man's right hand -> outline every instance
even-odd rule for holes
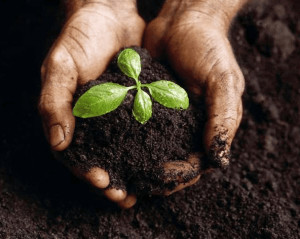
[[[120,48],[135,45],[140,46],[145,26],[143,19],[138,15],[135,0],[124,0],[120,1],[102,0],[85,1],[81,0],[73,0],[69,5],[69,16],[67,21],[58,38],[52,47],[43,63],[41,71],[42,81],[42,88],[40,97],[39,108],[43,121],[44,129],[49,142],[53,150],[58,151],[64,150],[71,143],[75,125],[75,120],[72,114],[72,105],[73,95],[78,85],[82,85],[89,81],[98,77],[103,73],[111,59],[119,50]],[[93,168],[88,173],[84,174],[75,169],[70,169],[78,176],[84,179],[97,188],[104,189],[109,185],[109,176],[107,172],[100,168]],[[127,208],[132,206],[136,200],[135,196],[129,195],[123,190],[111,189],[107,189],[103,192],[109,199],[116,202],[122,207]]]

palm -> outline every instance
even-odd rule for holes
[[[95,9],[88,6],[82,8],[71,17],[65,26],[60,37],[57,39],[56,48],[60,49],[73,60],[73,68],[75,68],[78,74],[78,79],[80,84],[84,83],[89,80],[97,78],[105,69],[112,56],[122,47],[132,45],[141,45],[141,30],[143,22],[135,16],[131,17],[131,19],[127,19],[126,24],[117,16],[115,12],[104,6]],[[135,28],[136,31],[130,33],[129,38],[123,34],[128,30],[128,21],[136,22],[140,27]]]

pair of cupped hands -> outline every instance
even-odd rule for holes
[[[61,32],[43,63],[41,71],[42,85],[39,107],[46,135],[51,146],[54,151],[62,151],[69,145],[72,140],[75,124],[75,119],[72,113],[72,105],[73,95],[77,87],[100,76],[105,70],[112,57],[123,47],[136,46],[144,46],[153,57],[166,59],[174,70],[184,81],[185,86],[192,95],[204,97],[207,109],[207,119],[203,141],[206,152],[211,161],[222,167],[229,164],[229,156],[230,146],[241,120],[242,112],[242,103],[241,98],[244,88],[244,79],[235,58],[227,36],[228,29],[233,18],[245,0],[195,0],[191,1],[171,0],[166,0],[158,16],[147,25],[137,12],[136,0],[75,0],[67,2],[67,20]],[[108,173],[100,168],[92,168],[88,173],[83,173],[74,168],[70,170],[77,176],[85,180],[95,187],[103,190],[104,195],[109,199],[117,203],[120,207],[129,208],[135,204],[136,196],[121,190],[108,187],[110,182]],[[169,171],[178,171],[177,181],[178,185],[173,191],[166,191],[162,193],[167,195],[193,184],[199,179],[200,175],[186,183],[182,183],[182,175],[199,169],[200,159],[193,154],[187,162],[168,162],[163,166],[167,176]],[[216,137],[221,137],[222,145],[215,145]]]

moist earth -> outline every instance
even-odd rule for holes
[[[93,191],[83,182],[74,177],[62,164],[54,160],[45,139],[36,107],[40,90],[40,66],[51,44],[59,33],[60,25],[57,15],[58,1],[27,0],[18,2],[16,8],[16,1],[0,1],[0,19],[1,29],[4,33],[0,40],[0,76],[1,82],[0,107],[1,111],[0,138],[0,238],[166,238],[300,238],[300,124],[299,120],[300,98],[300,21],[299,17],[300,7],[299,0],[276,1],[254,0],[240,12],[232,26],[230,33],[230,40],[246,80],[246,86],[243,98],[244,110],[242,122],[232,146],[232,160],[227,170],[218,170],[202,176],[197,184],[168,197],[152,196],[143,196],[138,198],[137,205],[128,210],[122,210]],[[155,5],[158,1],[140,1],[139,6],[145,4],[151,14],[158,11]]]
[[[138,123],[132,114],[134,98],[136,93],[135,89],[129,91],[125,99],[117,109],[105,115],[86,119],[76,118],[76,126],[72,143],[63,154],[64,163],[73,168],[86,172],[94,167],[100,167],[107,171],[110,177],[110,188],[125,189],[129,187],[138,193],[148,193],[162,191],[166,189],[173,190],[176,185],[175,181],[170,182],[170,178],[185,177],[180,181],[184,183],[199,175],[200,171],[195,169],[185,173],[168,171],[168,183],[164,183],[164,163],[174,161],[178,163],[189,160],[189,156],[202,153],[201,144],[205,119],[204,112],[204,104],[191,104],[187,110],[177,110],[164,107],[152,99],[152,117],[144,124]],[[175,82],[175,77],[164,67],[156,61],[154,61],[146,50],[136,47],[130,47],[140,54],[142,68],[139,78],[142,84],[150,83],[155,81],[164,80]],[[117,66],[117,54],[105,73],[96,80],[90,82],[77,90],[74,102],[84,93],[93,86],[108,82],[118,83],[124,86],[134,86],[135,81],[122,73]]]

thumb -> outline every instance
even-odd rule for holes
[[[208,117],[205,129],[204,140],[206,150],[211,166],[224,168],[229,165],[230,157],[230,150],[231,144],[240,123],[242,115],[242,102],[241,98],[244,88],[244,79],[242,73],[238,70],[236,71],[227,71],[221,74],[214,74],[214,79],[208,80],[206,91],[206,101]]]
[[[78,74],[73,60],[65,48],[56,47],[46,59],[42,67],[41,73],[42,77],[42,88],[38,107],[41,115],[46,136],[53,150],[58,151],[64,150],[71,142],[75,125],[75,120],[72,114],[72,103],[73,95],[76,89]]]

